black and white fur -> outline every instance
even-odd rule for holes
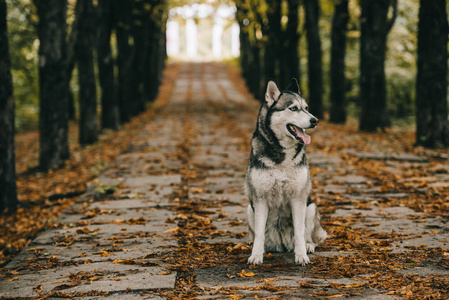
[[[299,88],[296,79],[292,80],[287,90],[281,92],[274,82],[270,81],[267,87],[265,100],[260,109],[258,117],[257,126],[252,139],[252,149],[249,159],[246,177],[246,191],[251,203],[248,207],[248,216],[250,235],[254,241],[251,255],[247,262],[251,264],[262,264],[264,252],[294,252],[296,264],[307,265],[310,261],[306,253],[314,252],[316,246],[320,244],[326,239],[327,235],[320,223],[320,215],[315,204],[310,200],[311,179],[305,152],[305,144],[310,143],[310,137],[305,133],[305,129],[314,128],[318,123],[318,119],[308,112],[307,102],[299,94]]]

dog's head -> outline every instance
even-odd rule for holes
[[[265,103],[267,110],[267,119],[270,128],[281,142],[291,144],[292,142],[306,144],[310,144],[311,140],[310,136],[306,134],[305,129],[315,128],[320,121],[308,111],[308,106],[305,100],[299,95],[299,88],[297,80],[293,78],[286,90],[280,91],[274,82],[270,81],[268,84],[265,97]]]

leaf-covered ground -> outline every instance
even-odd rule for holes
[[[37,135],[29,134],[17,137],[20,198],[27,206],[1,219],[0,244],[4,261],[12,258],[39,232],[46,228],[53,228],[44,232],[2,272],[1,287],[19,287],[38,274],[44,278],[55,270],[59,280],[33,280],[32,294],[34,298],[100,296],[126,293],[151,297],[160,295],[170,299],[187,298],[223,298],[227,299],[254,298],[360,298],[397,296],[410,299],[447,299],[449,295],[449,233],[447,225],[449,218],[449,158],[447,150],[432,151],[413,147],[413,131],[396,127],[386,133],[360,134],[354,124],[334,125],[323,122],[311,133],[312,143],[307,149],[313,182],[312,197],[317,203],[322,214],[322,223],[330,236],[311,258],[311,264],[305,267],[295,266],[291,253],[267,254],[262,266],[250,266],[245,263],[250,254],[246,218],[247,201],[242,188],[252,132],[254,128],[259,104],[248,94],[236,68],[217,63],[169,64],[160,97],[150,109],[119,131],[106,133],[98,144],[84,149],[73,147],[73,158],[65,168],[49,174],[25,173],[38,160],[28,141],[37,141]],[[86,199],[64,198],[68,193],[86,190],[89,180],[97,185]],[[161,278],[164,283],[174,282],[172,287],[152,287]],[[147,284],[139,285],[138,280],[149,275]],[[72,208],[65,212],[58,224],[54,224],[63,211],[74,204]]]
[[[177,75],[178,65],[172,63],[165,71],[161,91],[156,102],[143,114],[135,118],[118,131],[106,131],[101,134],[99,143],[82,148],[78,145],[78,128],[73,121],[70,125],[70,147],[71,159],[67,161],[63,168],[45,173],[37,172],[39,147],[39,133],[34,131],[16,135],[16,163],[18,198],[22,205],[17,211],[4,214],[0,219],[0,267],[25,248],[39,232],[53,226],[63,211],[72,205],[78,195],[86,191],[88,183],[98,176],[116,156],[126,151],[129,145],[136,137],[136,133],[140,132],[158,109],[167,101]]]

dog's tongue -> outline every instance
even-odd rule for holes
[[[306,131],[295,126],[295,131],[297,135],[297,137],[302,139],[304,143],[305,144],[307,145],[311,143],[311,137],[304,132]]]

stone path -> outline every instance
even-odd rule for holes
[[[386,152],[360,152],[355,148],[333,153],[329,143],[333,132],[320,127],[312,135],[312,144],[308,152],[308,159],[312,168],[313,195],[323,213],[323,223],[331,238],[310,257],[312,264],[306,267],[294,266],[292,254],[269,254],[263,266],[251,267],[245,263],[249,253],[246,217],[247,199],[242,191],[251,134],[254,128],[259,105],[240,91],[230,76],[225,65],[216,63],[186,63],[179,66],[179,74],[168,102],[157,112],[126,153],[120,156],[92,185],[89,194],[84,196],[59,219],[60,227],[44,232],[26,249],[5,267],[6,277],[0,279],[0,296],[6,298],[29,297],[40,298],[64,297],[125,299],[195,297],[200,299],[221,298],[315,298],[392,299],[414,293],[413,286],[402,286],[403,290],[393,290],[378,282],[401,278],[412,285],[432,279],[442,300],[449,290],[439,285],[447,284],[449,231],[447,226],[448,218],[415,210],[407,204],[411,194],[393,189],[382,189],[386,182],[364,173],[363,164],[366,160],[379,162],[379,174],[396,174],[407,168],[439,170],[424,186],[416,177],[391,179],[396,184],[407,184],[417,192],[424,192],[433,185],[434,191],[447,186],[449,166],[447,161],[436,164],[413,154]]]

